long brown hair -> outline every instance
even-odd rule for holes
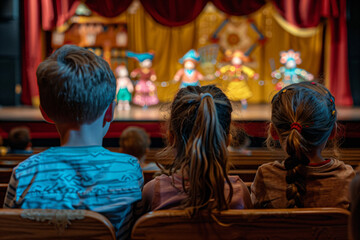
[[[184,191],[189,195],[183,202],[183,207],[193,209],[194,213],[200,209],[214,209],[221,210],[228,209],[233,194],[233,190],[227,174],[228,166],[227,141],[230,129],[232,108],[231,103],[223,92],[214,85],[201,87],[189,87],[180,89],[175,97],[171,107],[171,112],[168,129],[171,140],[164,152],[170,152],[174,153],[174,160],[172,165],[168,169],[169,176],[179,171],[183,178],[182,183]],[[224,187],[225,181],[229,184],[230,192],[226,199],[224,193]]]
[[[336,123],[337,115],[335,105],[335,100],[329,91],[322,85],[317,83],[303,82],[288,86],[279,91],[272,99],[272,112],[271,121],[288,156],[284,162],[287,172],[286,181],[288,185],[286,192],[289,208],[298,207],[303,207],[303,198],[306,193],[306,167],[309,163],[308,155],[316,148],[327,141]],[[268,144],[271,138],[269,133]]]

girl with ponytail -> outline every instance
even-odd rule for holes
[[[192,215],[201,209],[216,210],[252,208],[250,196],[246,186],[238,176],[228,176],[228,161],[227,146],[230,140],[230,130],[232,107],[230,102],[224,93],[218,88],[214,86],[194,87],[189,87],[179,90],[171,106],[171,112],[168,127],[168,144],[163,153],[173,156],[174,162],[166,169],[167,173],[157,177],[144,186],[143,195],[144,204],[147,211],[163,209],[188,209]]]
[[[335,158],[324,159],[321,153],[329,139],[334,138],[337,126],[336,122],[337,116],[334,98],[326,88],[320,84],[313,82],[303,82],[290,85],[279,91],[272,99],[272,114],[267,142],[268,146],[273,145],[274,139],[278,140],[287,157],[284,161],[268,163],[259,167],[251,189],[251,196],[253,204],[259,208],[334,207],[349,208],[349,196],[348,187],[351,180],[354,176],[354,172],[351,166],[345,164]]]

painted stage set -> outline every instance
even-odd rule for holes
[[[151,138],[163,138],[165,131],[165,125],[167,117],[169,113],[169,104],[157,104],[159,105],[149,107],[147,110],[140,107],[134,106],[128,111],[115,111],[115,118],[105,138],[105,139],[117,139],[125,128],[129,126],[138,126],[144,128],[150,134]],[[59,136],[54,125],[45,122],[42,117],[39,109],[31,107],[2,107],[0,110],[0,134],[5,140],[10,129],[16,126],[23,125],[30,127],[32,139],[58,139]],[[241,110],[241,104],[233,103],[234,110],[232,118],[235,124],[245,129],[250,137],[261,138],[266,137],[267,128],[267,124],[270,118],[270,114],[271,108],[269,104],[259,105],[253,104],[249,104],[247,110]],[[343,129],[341,134],[344,138],[350,147],[360,147],[360,107],[337,107],[338,113],[338,119]]]

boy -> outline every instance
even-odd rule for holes
[[[11,129],[11,130],[8,137],[9,147],[9,151],[6,153],[11,154],[33,154],[29,128],[25,127],[18,127]]]
[[[137,127],[127,127],[122,133],[119,140],[120,152],[128,154],[134,156],[139,160],[142,170],[156,170],[156,171],[160,170],[156,163],[152,162],[147,164],[145,161],[146,159],[146,154],[149,149],[151,142],[150,137],[144,129]]]
[[[11,208],[72,209],[85,209],[99,212],[108,218],[114,226],[119,240],[128,238],[133,220],[132,215],[134,206],[141,198],[141,191],[143,184],[143,178],[141,169],[137,159],[129,155],[110,152],[102,147],[102,140],[108,129],[113,117],[116,80],[109,66],[105,61],[88,50],[75,46],[65,45],[53,53],[50,57],[40,64],[37,70],[37,77],[39,88],[41,111],[46,120],[54,122],[60,135],[61,147],[53,147],[41,153],[32,156],[17,166],[13,171],[5,199],[4,207]]]

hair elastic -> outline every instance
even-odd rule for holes
[[[207,93],[202,93],[200,94],[201,98],[201,101],[204,97],[209,96],[212,98],[213,98],[213,97],[210,93],[206,92]]]
[[[291,129],[296,129],[300,134],[302,129],[302,128],[301,124],[297,123],[299,122],[295,122],[291,124]]]

